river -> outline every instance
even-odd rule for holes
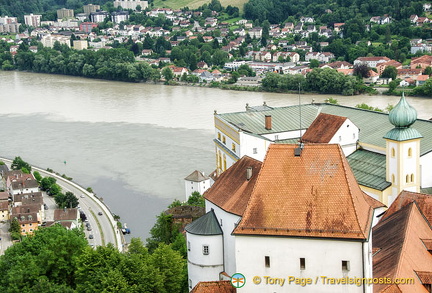
[[[138,84],[88,79],[67,76],[0,71],[0,156],[11,158],[19,155],[27,162],[45,169],[49,168],[72,177],[74,181],[85,187],[92,187],[97,196],[102,197],[113,213],[119,215],[132,231],[131,236],[146,239],[157,215],[174,199],[185,200],[184,178],[196,169],[209,173],[215,169],[213,137],[214,130],[213,117],[214,109],[221,113],[243,111],[247,102],[251,105],[261,105],[265,100],[269,106],[284,106],[299,103],[298,95],[231,91],[202,87],[168,86],[152,84]],[[361,96],[349,97],[330,95],[300,95],[301,103],[321,102],[330,97],[336,98],[340,104],[349,106],[364,103],[381,108],[397,103],[399,97],[375,96]],[[417,109],[420,118],[428,119],[432,117],[432,99],[409,98],[409,102]]]

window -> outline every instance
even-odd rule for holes
[[[226,139],[224,135],[222,138],[222,141],[225,145],[226,143]]]
[[[265,267],[270,267],[270,257],[269,256],[265,256]]]
[[[236,147],[235,143],[232,143],[232,151],[236,152],[234,151],[236,151]]]
[[[218,132],[218,139],[220,142],[221,138],[221,134],[222,133]]]
[[[339,142],[343,139],[341,138],[343,137],[339,136]]]
[[[356,134],[354,132],[353,134],[353,139],[357,138],[356,137]]]
[[[189,288],[192,288],[192,283],[191,279],[188,280],[189,286]]]
[[[392,177],[392,183],[395,183],[395,176],[393,173],[391,179]]]
[[[30,232],[34,231],[32,230],[34,229],[30,229]]]
[[[274,139],[277,140],[279,139],[279,136],[277,135],[276,134]]]
[[[188,241],[187,244],[188,251],[192,250],[191,249],[190,241]]]
[[[409,148],[408,151],[408,157],[412,157],[412,148]]]
[[[203,245],[203,255],[209,255],[209,246],[207,245]]]
[[[406,175],[406,183],[409,183],[409,175]]]
[[[348,271],[350,270],[349,261],[344,261],[343,259],[342,264],[342,270],[344,271]]]
[[[257,154],[257,148],[253,148],[253,154]]]
[[[411,182],[414,182],[414,174],[411,174]]]
[[[224,154],[223,159],[223,171],[226,171],[227,167],[226,157]]]
[[[395,157],[395,150],[393,147],[391,150],[391,156],[394,157]]]
[[[305,258],[300,258],[300,270],[305,270]]]
[[[221,217],[220,222],[220,226],[223,226],[223,219]]]
[[[26,232],[25,229],[22,229],[22,232],[25,233]]]

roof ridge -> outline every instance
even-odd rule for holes
[[[415,200],[408,205],[405,208],[410,210],[407,213],[403,235],[407,236],[407,232],[410,225],[409,224],[409,220],[411,216],[414,211],[414,206],[418,208],[417,209],[419,212],[420,210],[415,202]],[[404,248],[406,245],[408,237],[403,237],[403,241],[401,247],[397,256],[397,265],[394,276],[398,276],[398,274],[401,268],[402,263],[400,260],[405,252]],[[404,209],[399,210],[400,211]]]
[[[240,225],[246,217],[245,216],[249,209],[247,208],[250,204],[255,195],[255,191],[257,187],[263,168],[261,168],[257,175],[257,178],[251,192],[251,196],[250,196],[246,205],[246,208],[238,224],[233,231],[234,232]],[[269,151],[268,149],[263,161],[264,163],[269,153]],[[278,146],[278,144],[270,144],[269,149],[273,147]]]
[[[347,184],[349,191],[350,196],[350,200],[354,209],[354,213],[356,218],[356,222],[360,231],[365,239],[368,239],[369,236],[364,235],[366,234],[361,225],[360,226],[360,222],[357,210],[353,198],[353,191],[351,187],[351,184]],[[348,177],[346,165],[349,162],[345,159],[345,157],[339,144],[337,144],[339,153],[341,154],[340,158],[344,171],[344,175],[347,182],[350,182],[350,179]],[[366,230],[370,222],[370,217],[368,214],[368,219],[365,228]],[[370,207],[368,212],[369,214],[370,212]]]

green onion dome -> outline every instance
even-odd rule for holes
[[[408,103],[405,98],[404,94],[402,94],[402,97],[397,105],[390,111],[389,115],[389,119],[390,123],[399,128],[407,128],[409,127],[416,121],[417,117],[417,111],[410,105]]]

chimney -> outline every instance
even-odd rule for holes
[[[272,128],[272,119],[271,115],[265,115],[265,129],[267,130],[271,130]]]
[[[247,167],[246,172],[246,179],[249,181],[251,179],[252,175],[252,167]]]

